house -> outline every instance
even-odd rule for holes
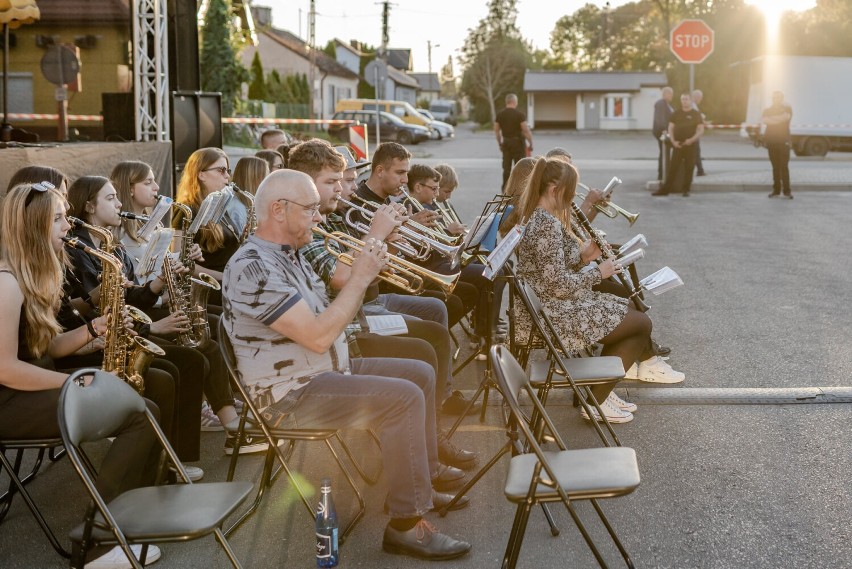
[[[441,98],[441,84],[437,73],[409,73],[408,75],[418,81],[419,89],[418,99],[425,99],[429,101]]]
[[[265,12],[270,8],[254,7],[254,14],[257,27],[257,46],[249,46],[243,50],[241,56],[245,66],[249,68],[256,51],[259,55],[265,74],[275,70],[281,76],[296,74],[303,74],[310,77],[311,57],[309,47],[305,41],[288,31],[268,26],[269,18]],[[317,48],[313,55],[315,64],[314,83],[314,117],[326,119],[332,118],[337,100],[357,97],[358,74]]]
[[[387,66],[382,68],[381,75],[385,77],[379,89],[379,98],[393,100],[405,101],[415,106],[420,85],[416,79],[403,71],[410,69],[411,63],[411,52],[407,49],[389,49],[386,56]],[[362,57],[367,56],[372,57],[372,53],[366,54],[359,49],[360,45],[355,41],[348,43],[336,38],[334,43],[337,62],[358,75]],[[369,80],[373,78],[363,78]]]
[[[659,89],[667,84],[666,74],[659,72],[581,72],[535,71],[526,70],[523,87],[527,97],[527,116],[530,127],[566,127],[581,130],[651,130],[654,104],[659,98]]]

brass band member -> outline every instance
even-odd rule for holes
[[[591,241],[583,243],[571,231],[570,210],[579,177],[575,168],[560,158],[538,158],[521,200],[520,217],[529,219],[524,237],[518,247],[518,274],[530,284],[551,318],[568,350],[579,351],[598,341],[604,346],[602,354],[619,356],[626,370],[636,361],[641,360],[640,368],[653,366],[657,372],[658,382],[675,383],[683,380],[683,374],[674,371],[666,362],[654,355],[650,339],[652,324],[647,315],[634,309],[625,299],[591,289],[603,279],[608,278],[621,268],[611,258],[583,272],[584,267],[599,257],[601,252]],[[598,386],[592,390],[610,422],[619,423],[632,421],[635,406],[611,394],[612,386]],[[520,335],[528,337],[531,325],[528,315],[520,310],[518,321]]]

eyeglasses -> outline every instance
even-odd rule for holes
[[[310,205],[304,205],[294,201],[283,198],[281,198],[275,201],[291,203],[300,207],[311,214],[312,217],[320,213],[320,204]]]
[[[436,192],[439,190],[439,186],[432,186],[425,183],[420,183],[419,185],[425,186],[434,192]]]
[[[210,168],[203,170],[204,172],[211,171],[215,171],[213,170],[219,171],[220,174],[225,175],[230,175],[231,173],[231,169],[223,166],[219,166],[221,167],[216,167]]]
[[[281,164],[277,164],[272,166],[271,170],[276,170],[285,169],[285,166],[282,162]]]
[[[38,193],[44,193],[50,190],[55,190],[55,187],[52,183],[45,181],[31,184],[30,189],[31,189],[26,198],[24,203],[24,207],[27,207],[32,201],[34,196]]]

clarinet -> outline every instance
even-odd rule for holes
[[[576,204],[572,203],[571,206],[574,214],[582,227],[602,252],[602,256],[604,260],[616,258],[612,248],[606,240],[600,237],[594,229],[586,216]],[[620,282],[630,293],[629,297],[632,301],[636,309],[642,312],[646,312],[650,308],[639,296],[638,291],[634,288],[632,280],[629,275],[627,267],[624,267],[620,272],[616,273]]]

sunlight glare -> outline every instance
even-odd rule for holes
[[[791,10],[798,11],[803,11],[814,7],[817,0],[746,0],[748,4],[754,6],[764,14],[766,34],[766,54],[777,53],[781,18],[784,13]]]

